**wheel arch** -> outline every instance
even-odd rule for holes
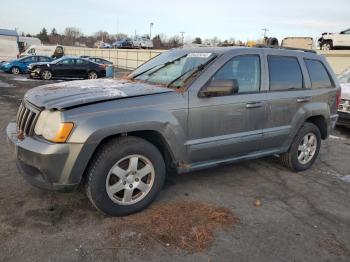
[[[322,115],[315,115],[306,119],[305,122],[311,123],[317,126],[320,131],[321,135],[321,137],[323,140],[327,138],[328,136],[328,127],[327,122],[324,116]]]
[[[86,177],[86,171],[88,168],[91,161],[100,148],[102,147],[111,140],[115,139],[115,138],[131,136],[141,138],[147,141],[153,145],[159,150],[163,157],[164,161],[166,165],[167,171],[171,171],[175,169],[175,157],[168,143],[164,137],[160,132],[153,130],[141,130],[133,131],[121,133],[113,134],[107,136],[102,139],[92,150],[90,155],[87,160],[86,164],[81,177],[81,182],[83,182]]]

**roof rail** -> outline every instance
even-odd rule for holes
[[[257,45],[254,47],[263,48],[267,48],[280,49],[289,50],[300,51],[312,53],[316,54],[317,52],[314,50],[298,48],[288,47],[277,46],[261,45]]]

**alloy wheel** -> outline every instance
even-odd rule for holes
[[[315,155],[317,148],[317,139],[315,134],[311,133],[307,133],[303,138],[300,143],[298,147],[297,155],[299,163],[303,164],[304,165],[308,163],[312,160]]]
[[[136,203],[142,200],[150,191],[154,183],[155,177],[155,171],[154,167],[152,163],[149,159],[144,156],[140,155],[128,155],[120,160],[112,167],[107,176],[106,183],[106,190],[109,197],[112,201],[118,204],[123,205],[131,205]]]
[[[20,71],[18,67],[13,67],[11,70],[12,73],[15,74],[19,74],[20,72]]]
[[[90,72],[88,76],[88,79],[97,79],[98,77],[96,72]]]
[[[50,80],[52,77],[52,73],[51,72],[46,70],[46,72],[45,70],[42,74],[43,79],[46,80]]]

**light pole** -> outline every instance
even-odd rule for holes
[[[266,28],[263,28],[260,30],[264,31],[264,39],[266,37],[266,33],[270,30]]]
[[[150,34],[149,35],[151,41],[152,39],[152,29],[154,25],[154,24],[152,21],[150,24]]]
[[[182,40],[182,47],[184,44],[184,36],[185,32],[180,32]]]

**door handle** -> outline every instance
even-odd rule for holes
[[[257,108],[262,107],[264,103],[262,102],[249,102],[247,103],[246,104],[246,108]]]
[[[297,100],[298,104],[299,103],[309,102],[311,99],[311,97],[298,97]]]

